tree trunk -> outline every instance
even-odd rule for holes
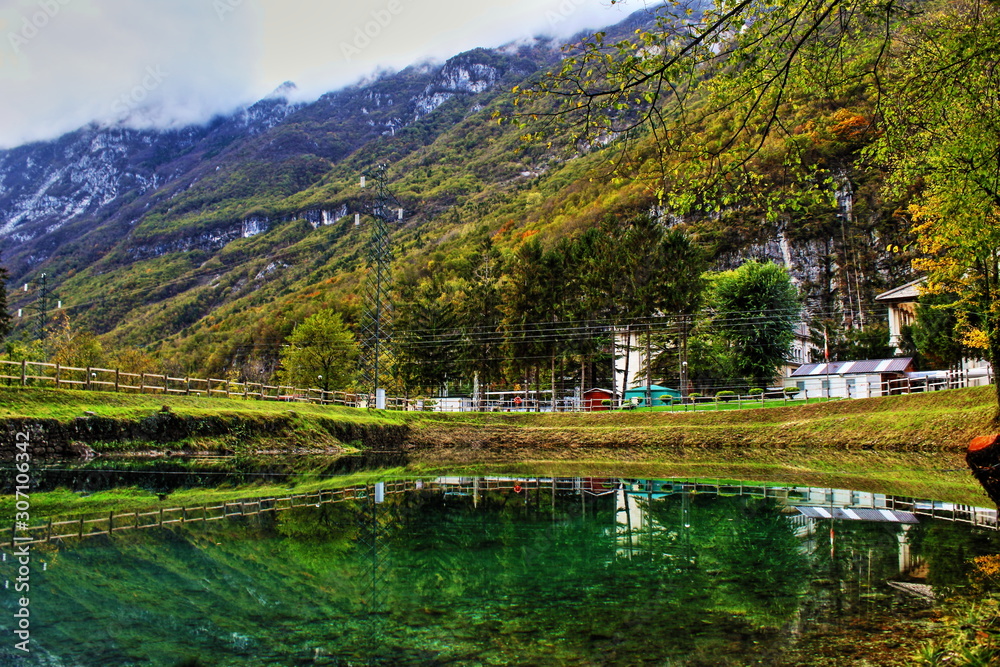
[[[994,426],[1000,427],[1000,377],[998,377],[998,369],[1000,369],[1000,323],[995,322],[991,322],[989,335],[990,351],[990,361],[996,399],[997,401],[997,408],[994,414],[993,423]]]
[[[647,385],[646,390],[647,406],[651,411],[653,406],[652,391],[651,350],[651,332],[649,327],[647,325],[646,336],[646,361],[647,371],[646,375]]]

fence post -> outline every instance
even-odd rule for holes
[[[22,386],[26,386],[27,380],[27,360],[22,360],[21,365],[21,382]]]
[[[190,378],[186,376],[185,381],[185,395],[190,395]]]
[[[56,388],[60,387],[61,377],[61,365],[57,363],[56,365],[55,378]]]
[[[85,388],[89,391],[92,387],[91,380],[92,372],[91,367],[88,366],[86,369],[86,381]]]
[[[212,387],[211,378],[207,378],[207,390],[206,395],[211,398],[212,392]]]
[[[119,392],[120,388],[120,369],[116,369],[115,372],[115,392]]]
[[[113,531],[113,523],[114,513],[112,510],[109,514],[109,528],[108,532],[110,536]]]
[[[140,393],[144,393],[145,385],[145,372],[140,373]]]

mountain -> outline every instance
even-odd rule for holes
[[[247,109],[200,126],[167,131],[90,126],[56,139],[0,151],[0,258],[17,286],[46,272],[74,326],[99,334],[109,346],[139,346],[156,351],[169,369],[196,375],[227,373],[238,360],[265,348],[271,357],[297,321],[320,306],[335,306],[356,322],[368,231],[354,225],[354,213],[360,209],[359,175],[376,164],[389,164],[390,185],[406,211],[406,219],[393,234],[397,274],[411,278],[457,270],[466,254],[487,236],[507,250],[535,234],[547,239],[568,235],[610,216],[655,209],[657,188],[639,178],[611,180],[606,148],[578,144],[568,133],[555,133],[549,143],[523,141],[521,128],[493,120],[494,111],[512,111],[512,90],[560,62],[559,45],[543,38],[494,49],[475,49],[440,63],[421,63],[398,72],[383,73],[308,103],[290,103],[290,83]],[[836,260],[841,244],[826,227],[813,232],[744,222],[742,226],[715,218],[689,221],[692,231],[715,246],[718,266],[724,268],[747,256],[769,256],[789,264],[800,281],[845,301],[856,297],[839,286],[851,283]],[[864,265],[868,292],[891,283],[905,272],[899,265],[874,266]],[[609,40],[650,24],[650,15],[640,12],[608,30]],[[16,292],[13,308],[25,306],[33,298]],[[883,242],[878,233],[870,233],[870,249]]]

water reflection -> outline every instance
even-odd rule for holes
[[[910,640],[891,633],[934,609],[930,596],[952,595],[969,587],[969,559],[997,552],[996,512],[868,493],[804,487],[672,480],[443,477],[386,481],[324,496],[293,508],[221,520],[115,532],[112,536],[36,544],[36,553],[49,567],[32,575],[35,652],[24,664],[282,665],[293,664],[669,664],[673,665],[804,664],[821,661],[829,639],[839,637],[855,646],[879,637],[885,646]],[[4,562],[2,576],[11,579],[10,562]]]

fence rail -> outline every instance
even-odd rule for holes
[[[167,374],[131,373],[96,367],[79,368],[44,362],[0,360],[0,380],[27,386],[47,386],[76,389],[294,402],[365,408],[375,406],[374,395],[281,385],[233,381],[217,378],[173,377]],[[675,398],[671,401],[674,410],[716,410],[731,407],[738,408],[790,403],[800,401],[853,399],[915,393],[989,384],[995,380],[991,370],[981,370],[978,376],[965,371],[951,371],[930,377],[905,377],[873,382],[851,380],[834,375],[839,380],[836,386],[811,387],[807,384],[794,395],[778,390],[749,395],[715,396],[691,395],[683,399]],[[615,405],[602,405],[600,400],[570,396],[552,398],[552,390],[545,390],[538,395],[531,391],[485,392],[479,399],[463,398],[411,399],[399,397],[386,397],[386,410],[424,410],[446,412],[526,412],[533,411],[584,412],[614,409],[649,409],[644,400],[634,403],[619,398]],[[654,391],[654,407],[664,405]]]
[[[12,548],[19,544],[38,544],[55,540],[75,538],[79,539],[112,534],[127,530],[155,528],[172,524],[215,521],[229,518],[253,516],[268,512],[275,512],[310,506],[316,507],[325,504],[366,499],[372,494],[374,484],[279,497],[248,499],[188,507],[161,508],[157,510],[117,513],[112,511],[101,517],[82,517],[65,520],[53,520],[20,529],[15,525],[11,527],[11,536],[8,543]],[[384,493],[397,494],[416,488],[414,482],[409,480],[384,481]]]
[[[42,362],[0,360],[0,381],[13,381],[23,386],[49,386],[61,388],[159,394],[235,398],[292,402],[302,402],[353,407],[368,407],[368,395],[341,391],[329,391],[317,388],[304,389],[288,385],[269,385],[261,383],[239,382],[216,378],[174,377],[164,374],[123,372],[119,370],[94,367],[80,368]],[[400,404],[405,399],[390,399],[389,409],[401,409]]]

